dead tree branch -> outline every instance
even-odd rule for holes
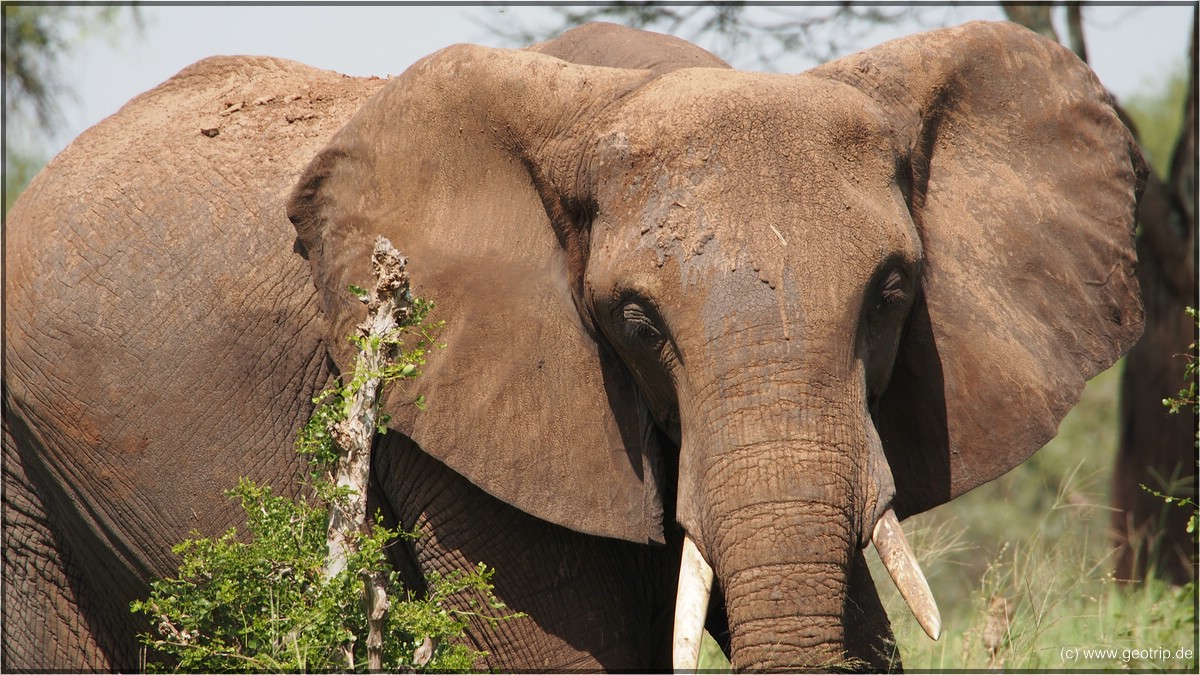
[[[359,349],[346,403],[346,417],[331,428],[331,435],[339,455],[334,484],[347,492],[347,498],[336,500],[331,508],[327,542],[326,576],[332,578],[347,568],[349,555],[354,551],[357,533],[367,533],[367,485],[369,474],[372,442],[379,418],[379,394],[385,371],[396,359],[398,350],[395,339],[398,330],[410,320],[413,310],[405,258],[384,237],[378,237],[372,257],[372,269],[377,280],[374,290],[362,299],[367,303],[367,317],[357,328]],[[364,584],[363,601],[368,620],[368,667],[373,672],[381,671],[383,647],[382,632],[390,605],[382,573],[365,571],[359,572]]]

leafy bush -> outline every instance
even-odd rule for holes
[[[382,667],[386,670],[462,671],[471,669],[484,654],[456,642],[472,619],[495,622],[520,615],[496,617],[481,613],[485,605],[494,611],[505,608],[492,594],[492,571],[484,565],[444,575],[429,573],[423,598],[406,591],[386,560],[385,548],[395,541],[416,538],[419,534],[385,528],[378,513],[369,533],[351,532],[344,570],[330,576],[327,564],[331,507],[345,508],[351,497],[350,488],[336,486],[332,468],[340,460],[333,429],[349,415],[352,398],[369,378],[379,378],[382,386],[393,380],[416,377],[427,348],[434,343],[425,319],[433,305],[410,297],[412,313],[395,333],[384,336],[351,337],[361,353],[387,351],[397,354],[381,371],[365,372],[361,357],[349,382],[322,392],[314,401],[318,406],[296,440],[297,451],[308,456],[313,470],[296,500],[282,497],[244,477],[227,495],[239,501],[246,516],[245,537],[233,527],[215,540],[196,533],[172,550],[183,559],[177,577],[152,581],[150,598],[132,603],[131,610],[149,617],[158,633],[140,636],[158,660],[147,663],[148,669],[213,672],[261,672],[366,671],[368,663],[365,582],[380,583],[391,600],[383,625]],[[377,432],[386,432],[387,416],[380,414]],[[416,335],[415,345],[405,346],[404,335]]]
[[[416,537],[376,525],[370,535],[361,535],[347,570],[328,580],[324,578],[328,506],[303,497],[293,500],[272,494],[271,488],[243,479],[228,495],[239,500],[247,519],[248,541],[242,542],[233,527],[217,539],[196,537],[173,547],[183,560],[177,577],[153,581],[149,599],[133,603],[132,609],[153,619],[159,636],[143,635],[143,643],[168,658],[176,670],[212,672],[307,672],[365,668],[366,619],[360,605],[361,583],[358,570],[385,570],[385,548],[393,539]],[[490,596],[492,571],[482,567],[471,571],[427,578],[429,591],[424,599],[407,596],[388,613],[384,662],[389,670],[412,668],[418,663],[415,653],[427,637],[435,647],[426,669],[458,671],[470,669],[482,654],[450,641],[462,634],[472,615],[449,608],[445,601],[454,594],[471,591],[494,607],[503,607]],[[395,571],[385,572],[393,594],[402,587]],[[161,666],[150,662],[151,671]]]

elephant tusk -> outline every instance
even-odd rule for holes
[[[684,537],[675,611],[673,642],[673,667],[675,671],[695,671],[698,666],[701,643],[713,578],[713,569],[705,560],[689,535]]]
[[[904,535],[894,511],[890,507],[875,524],[872,541],[886,569],[920,625],[932,640],[939,640],[941,629],[940,614],[926,579],[918,564]]]

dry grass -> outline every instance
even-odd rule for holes
[[[1182,670],[1196,672],[1195,586],[1173,587],[1156,581],[1123,586],[1113,580],[1109,524],[1108,494],[1117,442],[1117,395],[1120,373],[1115,367],[1090,382],[1079,406],[1061,423],[1059,436],[1018,469],[933,512],[904,521],[943,612],[943,638],[935,644],[924,635],[891,585],[878,583],[907,669],[919,670],[968,669],[1117,669]],[[872,572],[876,580],[886,580],[886,573],[872,554]]]

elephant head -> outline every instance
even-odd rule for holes
[[[388,402],[396,428],[479,487],[533,515],[582,532],[638,542],[685,544],[723,588],[735,667],[831,666],[861,655],[850,625],[858,605],[878,603],[860,554],[874,534],[1001,475],[1048,441],[1088,380],[1133,344],[1142,329],[1131,229],[1141,160],[1093,74],[1069,52],[1015,25],[976,23],[898,40],[798,75],[756,74],[715,67],[661,71],[576,65],[542,54],[457,45],[425,58],[371,99],[311,163],[288,204],[300,248],[311,263],[332,340],[341,345],[362,310],[347,287],[368,279],[367,253],[376,234],[388,236],[408,255],[417,293],[436,302],[445,344],[412,389],[398,388]],[[909,598],[926,598],[903,555],[884,555]],[[936,609],[918,607],[927,630],[936,634]],[[428,403],[421,413],[411,403],[419,389]]]

